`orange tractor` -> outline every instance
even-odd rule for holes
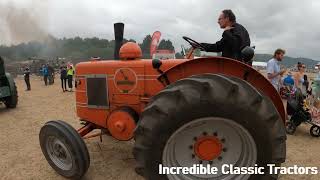
[[[246,64],[232,59],[217,57],[190,59],[192,52],[185,59],[149,60],[141,59],[142,55],[140,47],[134,43],[130,42],[121,46],[124,25],[118,22],[115,26],[116,47],[115,52],[115,60],[95,60],[76,64],[76,103],[77,115],[84,124],[82,128],[76,130],[63,121],[49,121],[41,129],[39,136],[42,151],[51,167],[61,175],[68,178],[81,178],[86,172],[90,163],[89,153],[83,139],[95,136],[89,133],[97,128],[106,131],[117,140],[126,141],[134,138],[135,142],[133,150],[133,154],[137,163],[136,172],[150,180],[167,179],[171,180],[198,179],[277,179],[277,175],[270,174],[266,170],[264,175],[248,175],[222,174],[220,170],[217,174],[200,175],[196,174],[177,174],[167,175],[159,174],[159,165],[166,167],[191,167],[195,164],[209,165],[219,167],[225,164],[231,164],[236,167],[252,167],[256,165],[268,168],[267,164],[274,164],[279,167],[285,160],[286,152],[285,111],[280,97],[277,92],[265,77],[251,67]],[[194,48],[201,48],[201,44],[189,38],[183,37]]]

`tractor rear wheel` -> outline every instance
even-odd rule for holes
[[[16,84],[14,83],[13,82],[14,87],[13,88],[14,93],[10,96],[6,98],[4,104],[5,104],[7,108],[15,108],[18,102],[18,97]]]
[[[248,83],[240,79],[222,75],[204,74],[180,80],[168,86],[152,99],[142,114],[135,133],[135,143],[133,153],[138,165],[136,171],[147,179],[154,180],[162,179],[166,180],[205,179],[277,179],[277,175],[269,174],[267,163],[278,166],[285,161],[286,153],[286,133],[284,125],[278,112],[270,99],[263,95]],[[164,167],[191,167],[195,164],[202,164],[205,168],[208,164],[212,167],[219,167],[219,173],[208,175],[187,174],[159,175],[159,167],[160,163]],[[229,174],[222,174],[220,167],[224,164],[231,164],[238,167],[253,167],[257,165],[265,168],[263,175]]]
[[[88,168],[90,163],[90,159],[88,151],[86,146],[83,140],[76,130],[66,123],[62,121],[49,121],[41,128],[39,136],[41,149],[45,157],[50,165],[56,172],[65,177],[75,179],[80,179],[86,172]]]

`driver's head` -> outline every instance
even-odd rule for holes
[[[226,28],[228,26],[232,26],[232,24],[236,22],[236,18],[234,14],[231,9],[225,9],[227,10],[223,10],[218,19],[218,23],[222,29]]]

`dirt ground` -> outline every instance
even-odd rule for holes
[[[0,166],[0,179],[12,179],[16,180],[23,179],[64,179],[56,173],[48,164],[41,151],[38,138],[39,130],[46,121],[60,119],[66,121],[76,128],[80,127],[75,112],[75,100],[74,93],[70,92],[63,93],[60,86],[60,80],[56,78],[56,84],[49,86],[45,86],[38,76],[31,79],[31,85],[32,91],[25,91],[25,85],[23,79],[18,77],[16,80],[19,94],[19,102],[16,109],[7,110],[4,105],[0,105],[0,153],[1,157]],[[119,142],[105,135],[101,143],[98,138],[86,140],[91,159],[91,164],[87,173],[83,179],[103,179],[132,180],[141,180],[142,178],[134,173],[135,160],[132,155],[132,151],[133,142]],[[320,139],[312,138],[309,134],[309,125],[301,125],[294,136],[288,136],[287,145],[287,162],[282,166],[291,166],[295,165],[302,166],[315,166],[320,168],[320,157],[317,152],[320,152]],[[282,175],[279,179],[298,179],[315,180],[320,178],[320,175]]]

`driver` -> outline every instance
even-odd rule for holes
[[[248,33],[246,29],[241,25],[236,22],[236,18],[232,10],[226,9],[228,10],[223,10],[220,16],[219,15],[218,23],[220,26],[220,28],[224,29],[224,31],[222,35],[222,39],[214,44],[202,43],[201,44],[206,52],[222,52],[222,56],[242,61],[241,52],[242,49],[247,46],[250,46],[250,38]]]

